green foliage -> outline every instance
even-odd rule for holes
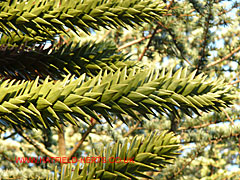
[[[10,47],[7,45],[3,45],[0,49],[0,58],[1,62],[0,65],[1,67],[0,72],[4,77],[20,79],[35,79],[39,75],[42,79],[49,75],[53,79],[63,79],[63,76],[70,74],[79,76],[84,73],[92,77],[98,74],[102,70],[108,70],[113,72],[126,66],[130,68],[136,65],[137,63],[133,61],[130,61],[128,56],[118,52],[116,47],[113,43],[109,42],[102,42],[98,43],[90,42],[84,42],[86,43],[72,44],[64,44],[57,48],[57,44],[53,47],[45,48],[44,44],[37,46],[22,46]]]
[[[32,0],[28,1],[20,0],[14,0],[12,1],[0,2],[0,17],[1,21],[0,26],[0,31],[10,36],[18,36],[20,33],[20,38],[27,41],[36,40],[40,41],[43,39],[53,38],[57,34],[66,32],[65,27],[69,28],[77,33],[79,28],[88,34],[91,27],[92,28],[98,30],[99,26],[107,28],[112,27],[117,27],[121,26],[126,27],[126,25],[134,25],[134,23],[140,24],[140,22],[145,22],[154,19],[159,19],[160,15],[164,12],[163,6],[165,5],[160,2],[144,1],[139,0],[129,1],[116,0],[112,1],[106,0],[88,0],[84,1],[66,0],[49,0],[39,1]],[[22,33],[29,36],[22,36]]]
[[[59,123],[64,119],[77,126],[77,117],[88,123],[88,120],[91,116],[100,122],[101,120],[97,114],[101,114],[110,125],[112,120],[111,113],[116,114],[124,123],[125,121],[121,114],[130,115],[136,119],[141,120],[136,111],[148,119],[147,114],[154,114],[152,108],[161,113],[169,113],[179,116],[178,109],[191,116],[191,110],[199,114],[198,110],[202,110],[206,112],[213,110],[221,111],[219,108],[230,104],[234,97],[230,95],[231,91],[231,87],[221,83],[223,81],[219,79],[206,81],[202,74],[195,76],[196,71],[187,76],[187,69],[181,70],[180,68],[176,73],[172,74],[172,69],[166,73],[164,68],[162,71],[151,69],[142,70],[138,68],[134,68],[128,72],[126,67],[122,70],[119,70],[114,73],[107,73],[107,71],[100,73],[95,77],[91,78],[87,78],[84,74],[75,80],[74,76],[68,76],[63,80],[55,81],[50,81],[47,77],[42,84],[38,82],[38,78],[34,81],[18,81],[14,84],[14,80],[10,82],[7,80],[1,83],[1,104],[0,108],[1,116],[1,124],[6,126],[11,125],[40,128],[41,125],[46,128],[52,126],[56,126],[60,127]]]
[[[74,154],[79,158],[93,151],[92,155],[123,157],[134,156],[137,163],[115,164],[85,164],[84,169],[78,165],[72,173],[72,167],[62,168],[61,175],[67,179],[127,179],[140,177],[171,180],[194,179],[239,179],[239,101],[235,98],[239,97],[239,12],[238,8],[240,4],[236,1],[191,0],[175,1],[165,1],[167,6],[160,1],[142,0],[129,1],[125,0],[60,0],[56,1],[52,0],[0,0],[0,72],[1,76],[0,91],[0,113],[1,145],[0,178],[45,178],[47,174],[44,168],[52,169],[53,164],[38,165],[34,168],[28,164],[17,164],[10,160],[17,156],[46,156],[46,151],[61,157],[60,144],[57,149],[57,143],[61,134],[66,138],[66,154],[71,154],[77,143],[83,142]],[[179,147],[179,143],[183,145],[181,151],[182,155],[175,159],[176,151]],[[180,138],[179,142],[171,134],[165,132],[172,131]],[[56,127],[60,128],[62,124],[66,125],[61,133]],[[181,68],[189,62],[190,68]],[[95,118],[100,124],[91,124]],[[53,179],[57,178],[57,166]],[[25,143],[27,138],[34,142],[28,141],[31,145]],[[142,62],[133,61],[142,57]],[[164,134],[154,134],[155,130]],[[145,45],[145,39],[151,39]],[[218,76],[225,76],[224,80]],[[168,65],[175,68],[166,68]],[[213,110],[218,112],[207,113]],[[129,140],[123,141],[126,136]],[[232,88],[232,83],[237,89]]]
[[[73,172],[72,165],[68,165],[65,171],[64,166],[61,171],[61,179],[67,180],[74,179],[84,180],[97,178],[98,179],[136,179],[139,177],[149,178],[152,179],[152,177],[146,175],[142,172],[151,171],[158,171],[165,166],[163,165],[170,163],[174,160],[176,155],[179,155],[174,151],[179,150],[179,140],[170,133],[163,132],[162,134],[157,133],[153,133],[146,138],[135,136],[132,140],[126,139],[124,144],[117,143],[113,145],[108,144],[107,148],[101,151],[100,155],[93,154],[93,157],[106,157],[107,161],[105,164],[103,161],[93,162],[89,164],[85,163],[83,168],[81,169],[81,173],[79,173],[79,169],[80,163],[75,167]],[[57,179],[57,171],[55,171],[54,177],[48,179]],[[113,158],[110,161],[109,158]]]

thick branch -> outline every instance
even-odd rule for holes
[[[213,66],[226,60],[232,56],[239,51],[240,51],[240,46],[235,49],[230,53],[221,59],[211,63],[206,66],[206,68],[212,67]]]
[[[64,131],[64,127],[65,126],[61,125],[61,130],[62,131],[58,130],[58,140],[59,154],[60,157],[65,157],[66,155],[66,147],[65,142]]]

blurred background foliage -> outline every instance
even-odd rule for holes
[[[91,30],[91,36],[81,31],[80,37],[71,31],[71,36],[61,35],[55,40],[59,44],[68,43],[72,41],[76,44],[90,41],[101,42],[105,40],[111,41],[116,47],[116,51],[131,54],[131,59],[136,61],[142,61],[145,66],[149,66],[157,68],[168,67],[176,67],[174,71],[183,66],[188,66],[191,71],[197,70],[197,74],[203,73],[207,74],[210,78],[223,77],[227,83],[232,84],[236,89],[236,97],[240,95],[239,87],[240,81],[240,2],[236,0],[229,1],[225,0],[203,0],[199,1],[193,0],[166,1],[172,4],[167,12],[159,21],[151,24],[144,23],[136,27],[127,26],[126,28]],[[76,154],[79,156],[85,156],[91,153],[93,149],[98,149],[110,142],[119,140],[123,141],[125,137],[143,134],[147,135],[156,130],[168,130],[174,132],[180,137],[182,146],[182,154],[172,165],[168,165],[159,172],[149,172],[155,179],[178,180],[186,179],[191,180],[197,179],[206,180],[240,179],[240,100],[236,99],[233,106],[229,108],[223,108],[221,113],[201,113],[202,117],[194,114],[190,117],[180,113],[180,118],[173,117],[171,118],[159,114],[158,118],[151,116],[151,121],[144,119],[141,123],[128,116],[128,126],[114,117],[113,128],[106,122],[100,125],[96,125],[91,131]],[[46,156],[42,152],[38,151],[30,144],[26,143],[26,140],[9,129],[6,133],[1,133],[0,148],[1,155],[0,167],[11,170],[6,171],[0,170],[0,177],[7,175],[16,177],[22,175],[28,177],[32,174],[43,177],[46,175],[46,168],[53,168],[54,164],[42,164],[33,168],[33,164],[16,164],[9,161],[14,160],[15,156]],[[51,131],[31,130],[25,130],[26,134],[40,143],[48,150],[58,154],[58,130],[51,127]],[[69,152],[82,137],[89,127],[86,124],[82,123],[79,128],[69,124],[65,129],[66,148]],[[22,172],[16,170],[16,167],[22,169]],[[45,46],[50,46],[50,41]]]

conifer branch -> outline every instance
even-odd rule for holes
[[[200,115],[199,110],[207,112],[211,110],[221,111],[219,107],[227,107],[235,97],[231,95],[232,91],[231,85],[225,85],[221,79],[210,80],[206,81],[202,74],[195,76],[196,70],[187,76],[187,68],[178,70],[174,75],[170,68],[166,74],[166,69],[161,70],[133,68],[127,74],[127,67],[114,73],[101,72],[95,77],[90,79],[83,74],[80,78],[75,79],[69,75],[64,80],[58,81],[50,81],[47,77],[43,83],[39,83],[38,78],[34,81],[25,81],[13,83],[7,87],[3,86],[9,81],[2,81],[2,91],[11,93],[13,96],[2,95],[7,97],[1,103],[0,109],[1,115],[1,120],[11,125],[22,125],[28,128],[32,127],[39,128],[48,128],[52,126],[60,128],[60,118],[66,120],[71,123],[77,125],[79,120],[89,123],[89,118],[95,118],[100,124],[101,120],[96,113],[101,114],[110,125],[112,116],[108,113],[114,113],[124,122],[122,115],[125,114],[135,118],[141,120],[135,111],[148,118],[147,114],[154,114],[150,108],[152,108],[161,113],[173,114],[178,116],[177,107],[191,117],[191,111]],[[16,91],[21,92],[16,95]]]
[[[117,52],[117,47],[112,42],[108,41],[104,41],[97,43],[92,41],[88,41],[82,44],[64,43],[60,42],[47,48],[46,49],[44,44],[40,44],[39,46],[19,46],[13,47],[9,45],[0,45],[0,75],[8,78],[27,79],[34,79],[38,76],[43,78],[49,75],[53,79],[61,79],[70,73],[73,75],[79,76],[84,73],[92,77],[98,74],[102,70],[106,70],[115,71],[122,68],[126,66],[129,68],[136,66],[136,62],[128,60],[129,56],[122,53]]]
[[[149,171],[159,171],[166,164],[172,163],[175,159],[178,154],[176,151],[180,150],[179,139],[171,133],[164,132],[160,134],[158,132],[152,133],[149,136],[145,137],[134,136],[133,140],[127,137],[125,143],[116,142],[115,144],[109,143],[107,148],[102,149],[100,154],[94,155],[92,156],[99,157],[104,157],[107,159],[115,158],[118,159],[118,162],[111,162],[111,161],[104,163],[99,159],[99,163],[90,163],[92,164],[85,163],[83,169],[80,170],[81,173],[79,173],[79,164],[77,165],[73,174],[74,177],[86,177],[89,179],[113,179],[119,178],[127,180],[133,179],[137,179],[139,177],[148,178],[152,179],[153,178],[143,173]],[[72,167],[68,166],[68,171]],[[62,175],[67,177],[67,173]]]
[[[114,1],[108,0],[104,1],[98,0],[79,1],[71,0],[63,0],[60,5],[57,1],[43,1],[39,0],[35,1],[27,1],[19,0],[15,1],[0,1],[0,10],[1,22],[0,27],[4,33],[8,35],[25,34],[28,36],[27,41],[36,39],[36,40],[40,41],[44,39],[53,39],[57,34],[66,33],[65,28],[66,27],[78,34],[79,29],[89,34],[90,28],[97,30],[101,27],[108,28],[106,27],[118,28],[119,26],[126,27],[126,25],[134,25],[139,24],[142,22],[148,22],[154,19],[159,19],[161,15],[165,12],[164,8],[164,3],[146,0],[144,1],[140,1],[136,0],[129,2],[127,0],[123,1]],[[11,24],[7,23],[9,18],[11,18]],[[12,33],[11,34],[11,30],[16,32]]]

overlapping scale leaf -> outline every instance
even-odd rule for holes
[[[127,0],[108,0],[104,1],[100,0],[59,0],[31,0],[27,1],[23,0],[15,0],[11,1],[0,1],[0,31],[11,36],[12,32],[26,34],[30,37],[38,36],[39,38],[44,37],[52,38],[57,34],[64,32],[66,27],[78,33],[78,28],[88,33],[90,32],[90,28],[98,30],[100,26],[105,28],[122,26],[139,24],[142,22],[149,22],[154,19],[159,19],[161,14],[165,12],[163,1],[139,0],[134,0],[130,2]]]
[[[120,144],[118,141],[115,145],[112,145],[103,151],[102,151],[101,157],[106,157],[106,159],[110,157],[116,158],[116,161],[113,163],[108,163],[104,166],[96,166],[96,174],[97,172],[96,178],[102,179],[106,179],[106,173],[97,173],[102,171],[111,173],[111,175],[118,178],[129,179],[133,178],[134,179],[138,177],[143,177],[153,179],[145,174],[143,173],[150,170],[153,171],[160,170],[166,164],[170,163],[178,154],[176,151],[180,148],[178,139],[171,133],[164,132],[160,134],[156,132],[151,134],[147,137],[143,138],[144,137],[135,136],[132,140],[126,139],[124,144]]]
[[[143,173],[150,170],[153,171],[158,171],[162,168],[167,164],[171,163],[176,157],[179,153],[177,152],[180,148],[179,142],[178,138],[171,133],[163,132],[161,133],[155,132],[144,138],[139,136],[135,136],[132,140],[126,139],[125,143],[122,144],[118,142],[102,150],[100,154],[93,154],[93,157],[106,157],[105,161],[99,158],[96,163],[85,163],[83,169],[81,169],[81,174],[76,174],[79,170],[79,163],[75,168],[73,172],[72,165],[68,165],[66,171],[62,170],[62,178],[68,180],[66,179],[71,179],[71,174],[73,179],[77,177],[82,180],[93,179],[124,179],[122,180],[135,179],[142,177],[151,179],[153,178]],[[57,173],[56,171],[55,176],[56,178]]]
[[[206,111],[215,110],[220,111],[220,108],[228,106],[234,98],[231,86],[226,84],[220,79],[211,80],[212,78],[204,80],[195,75],[195,72],[185,76],[185,70],[180,69],[174,74],[169,70],[140,69],[136,68],[129,69],[125,68],[121,70],[119,69],[115,72],[101,72],[96,76],[92,78],[83,74],[78,78],[67,76],[64,80],[54,81],[50,81],[47,77],[41,84],[37,78],[35,81],[2,81],[0,85],[0,122],[3,126],[12,125],[20,125],[39,128],[59,125],[64,119],[77,126],[79,118],[88,123],[91,116],[101,123],[102,116],[111,124],[111,115],[116,114],[125,123],[124,114],[132,116],[133,118],[141,120],[139,114],[147,118],[149,113],[155,115],[155,112],[177,115],[179,110],[191,116],[193,112],[199,114],[199,110]]]
[[[94,177],[96,173],[96,165],[92,163],[90,164],[85,164],[85,165],[82,170],[81,168],[81,173],[79,173],[80,169],[80,163],[79,163],[75,166],[71,165],[73,164],[64,165],[62,166],[60,174],[61,175],[60,179],[63,180],[94,180]],[[54,174],[50,173],[49,173],[47,178],[45,179],[48,180],[58,180],[58,174],[57,165],[55,168]]]
[[[90,42],[86,42],[86,43],[75,45],[70,44],[70,45],[65,44],[60,47],[50,47],[45,50],[44,45],[31,47],[25,46],[24,45],[15,47],[13,45],[12,47],[5,45],[0,45],[0,74],[5,77],[21,79],[35,79],[39,74],[43,78],[48,75],[54,79],[60,79],[65,75],[70,73],[78,76],[84,73],[90,76],[93,76],[98,74],[100,70],[108,70],[113,72],[126,66],[130,68],[136,65],[137,63],[133,61],[127,59],[130,57],[118,52],[116,46],[110,42],[102,42],[98,43]]]

